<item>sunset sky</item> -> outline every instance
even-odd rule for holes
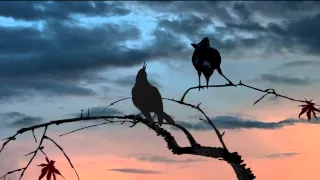
[[[122,115],[139,113],[130,100],[122,101],[103,112],[100,111],[112,102],[125,97],[130,97],[137,72],[146,61],[149,81],[158,88],[163,97],[179,99],[189,87],[198,86],[198,75],[191,62],[193,49],[190,43],[197,43],[206,35],[210,40],[210,45],[220,51],[222,58],[221,67],[225,76],[235,83],[243,82],[248,85],[262,89],[273,88],[279,93],[296,99],[312,99],[320,105],[320,32],[320,2],[233,2],[229,1],[213,2],[170,1],[152,2],[145,1],[135,2],[98,2],[26,2],[15,2],[0,2],[0,140],[10,136],[21,128],[53,120],[78,117],[82,108],[86,112],[89,107],[92,115]],[[309,124],[305,116],[298,120],[301,104],[269,95],[253,107],[254,102],[264,94],[245,87],[223,87],[189,91],[185,102],[196,104],[202,102],[201,107],[221,131],[225,131],[224,140],[230,151],[238,152],[259,180],[320,180],[320,160],[319,149],[320,125],[313,118]],[[188,155],[175,156],[168,150],[164,140],[141,124],[129,129],[129,124],[119,125],[105,125],[85,130],[61,137],[58,135],[78,128],[97,123],[93,121],[75,123],[49,127],[48,136],[56,140],[69,156],[79,174],[81,180],[96,180],[100,179],[117,180],[235,180],[236,176],[230,165],[220,160]],[[201,114],[195,110],[164,100],[164,110],[180,124],[185,126],[194,136],[199,143],[205,146],[221,146],[212,128],[200,121]],[[0,177],[9,171],[24,167],[31,157],[24,155],[38,148],[30,131],[8,145],[0,155]],[[67,180],[76,180],[76,175],[61,152],[50,141],[44,141],[45,151],[51,159],[56,160],[56,166]],[[23,180],[34,180],[39,177],[41,170],[37,165],[45,162],[44,156],[40,152],[25,173]],[[185,135],[179,131],[164,125],[176,138],[180,146],[188,145]],[[210,79],[210,84],[226,84],[226,80],[216,72]],[[35,134],[39,141],[44,129],[36,129]],[[9,176],[14,180],[20,177],[19,172]],[[202,75],[202,85],[206,83]]]

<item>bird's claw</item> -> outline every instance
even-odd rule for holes
[[[204,89],[204,86],[203,88],[200,84],[198,87],[199,91],[201,90],[199,89]]]

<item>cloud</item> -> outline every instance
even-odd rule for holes
[[[113,80],[113,84],[114,83],[122,87],[124,86],[133,87],[135,83],[136,79],[136,75],[129,75],[127,76],[126,76]],[[160,78],[156,75],[152,75],[148,74],[148,81],[154,86],[158,88],[162,88],[162,85],[155,79]]]
[[[162,172],[150,170],[144,169],[136,169],[124,168],[120,168],[118,169],[109,169],[109,171],[115,171],[124,173],[128,173],[143,174],[161,174]]]
[[[309,66],[320,66],[320,62],[318,61],[305,61],[299,60],[301,61],[293,61],[287,62],[282,64],[281,67],[294,67]]]
[[[147,161],[159,163],[168,163],[172,164],[181,163],[189,163],[202,161],[204,160],[196,159],[184,159],[180,160],[168,158],[164,156],[150,155],[141,155],[135,158],[138,160],[143,161]]]
[[[126,15],[131,12],[123,3],[115,2],[36,2],[32,3],[24,2],[15,2],[9,1],[5,2],[1,1],[0,4],[0,16],[12,18],[20,20],[31,21],[51,19],[65,19],[70,18],[74,15],[101,16],[109,16]]]
[[[0,100],[20,97],[38,95],[61,96],[65,95],[72,96],[95,96],[96,94],[93,89],[83,87],[79,84],[83,82],[104,82],[105,79],[96,75],[99,71],[118,66],[121,67],[128,67],[145,61],[153,56],[148,49],[132,49],[122,45],[128,41],[140,39],[140,29],[132,25],[114,24],[110,23],[87,27],[82,26],[78,21],[67,19],[62,20],[48,19],[42,23],[42,28],[19,26],[8,27],[0,26],[1,45],[0,56],[0,79],[3,85],[0,89]]]
[[[253,80],[253,81],[262,82],[268,82],[276,84],[297,85],[308,85],[312,83],[318,81],[310,78],[305,78],[287,77],[277,75],[269,74],[263,74],[258,78]]]
[[[292,152],[289,152],[285,153],[279,153],[269,154],[264,157],[270,159],[279,158],[285,158],[295,156],[299,154],[300,153]]]
[[[215,124],[217,128],[224,129],[267,129],[269,130],[280,129],[286,126],[292,126],[299,123],[309,123],[307,120],[303,119],[287,119],[276,122],[265,122],[254,120],[249,120],[231,116],[216,116],[218,117],[211,118],[212,122]],[[205,131],[212,130],[212,127],[205,122],[201,121],[197,122],[198,123],[193,123],[182,121],[178,121],[177,124],[181,125],[186,128],[191,130],[200,131]],[[315,120],[310,122],[310,123],[314,124],[318,124],[320,122]],[[173,127],[174,130],[178,130],[177,128]]]
[[[29,98],[37,95],[50,96],[97,96],[95,90],[88,87],[83,87],[82,84],[109,83],[110,79],[101,77],[97,74],[104,70],[117,67],[131,67],[146,61],[166,59],[178,59],[185,60],[189,59],[192,52],[191,42],[199,42],[204,36],[208,36],[212,45],[220,51],[223,57],[248,58],[266,57],[276,53],[283,55],[283,50],[288,49],[295,53],[318,54],[320,45],[320,38],[318,25],[320,17],[317,13],[320,7],[319,3],[313,2],[297,2],[293,3],[281,2],[267,2],[268,6],[260,2],[180,2],[176,1],[160,2],[130,2],[130,7],[135,8],[139,6],[154,12],[154,20],[157,24],[148,41],[143,41],[144,34],[137,24],[120,21],[112,23],[105,19],[128,15],[134,10],[122,2],[83,2],[79,3],[71,2],[37,2],[32,4],[24,2],[0,2],[0,16],[12,19],[14,25],[0,24],[1,45],[0,54],[0,81],[4,84],[0,89],[0,101],[12,98]],[[304,84],[310,82],[267,76],[266,80],[275,79],[280,82],[287,82],[295,84]],[[129,47],[128,42],[138,42],[143,45]],[[127,79],[121,79],[124,85],[132,76]],[[270,14],[270,9],[265,7],[273,7]]]
[[[43,123],[43,118],[39,117],[29,116],[25,114],[18,112],[5,112],[7,113],[2,113],[1,112],[0,117],[6,126],[11,127],[17,127],[19,128],[31,126],[41,123]]]
[[[199,41],[206,35],[213,43],[211,44],[224,54],[224,57],[241,58],[257,58],[255,54],[265,57],[269,57],[275,55],[283,56],[284,51],[289,51],[294,54],[303,54],[307,55],[314,54],[318,54],[320,45],[319,27],[320,13],[320,3],[316,2],[267,2],[266,4],[261,2],[166,2],[164,7],[163,3],[149,2],[141,2],[140,5],[147,7],[160,14],[158,28],[163,28],[174,35],[171,36],[178,40],[182,37],[186,37],[192,41]],[[163,17],[171,17],[169,18],[161,18]]]

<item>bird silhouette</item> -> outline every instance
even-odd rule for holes
[[[163,123],[163,119],[164,119],[170,124],[175,124],[174,120],[167,114],[163,111],[163,104],[161,95],[157,88],[151,85],[147,79],[146,66],[148,66],[144,63],[143,67],[139,70],[136,77],[136,81],[134,86],[132,89],[132,99],[133,103],[141,112],[144,115],[151,125],[154,123],[153,118],[151,118],[151,112],[155,113],[157,116],[160,127]]]
[[[201,73],[203,73],[206,79],[206,84],[208,89],[209,80],[215,69],[216,70],[217,70],[219,74],[223,76],[229,83],[229,84],[234,85],[227,77],[225,77],[220,67],[221,61],[221,57],[219,52],[217,49],[210,47],[209,41],[208,37],[204,37],[198,44],[193,43],[191,44],[194,48],[195,49],[192,57],[192,62],[194,66],[198,73],[199,81],[199,92],[200,90],[200,79]]]

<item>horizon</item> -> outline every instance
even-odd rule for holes
[[[3,84],[0,88],[0,138],[4,139],[15,134],[19,129],[51,121],[79,117],[82,109],[84,118],[90,108],[90,116],[121,116],[141,113],[129,98],[102,110],[113,102],[131,96],[131,90],[135,83],[137,73],[145,62],[149,82],[159,90],[163,98],[180,99],[188,88],[198,86],[198,75],[191,61],[194,50],[191,43],[198,43],[205,37],[209,38],[211,46],[219,51],[222,59],[221,66],[224,75],[235,84],[241,82],[246,85],[263,90],[271,88],[278,94],[298,100],[309,100],[320,105],[319,81],[320,23],[320,2],[232,1],[162,1],[99,1],[67,2],[57,1],[31,2],[23,1],[11,2],[0,2],[0,79]],[[223,134],[223,139],[230,152],[238,152],[258,180],[307,179],[320,179],[320,173],[315,169],[320,162],[317,150],[317,135],[320,129],[319,122],[313,117],[308,121],[306,112],[299,118],[302,103],[269,94],[255,104],[265,93],[242,86],[230,86],[189,90],[183,101],[194,105],[201,103],[200,107]],[[229,180],[238,179],[230,165],[218,159],[187,155],[175,155],[168,149],[165,141],[154,132],[140,123],[131,128],[129,123],[119,124],[115,123],[89,128],[60,137],[59,135],[79,128],[104,122],[104,120],[48,126],[48,136],[60,145],[71,160],[81,180],[102,178],[124,180],[172,180],[178,178],[188,180],[208,179],[212,178]],[[198,118],[204,118],[198,110],[163,99],[164,111],[180,125],[187,129],[202,146],[222,147],[213,128]],[[0,177],[10,171],[25,167],[32,155],[24,156],[36,149],[44,128],[34,130],[37,144],[31,131],[18,136],[16,140],[9,143],[0,154]],[[45,140],[43,150],[51,160],[55,160],[55,166],[66,179],[78,179],[76,174],[63,154],[52,142]],[[42,167],[36,166],[47,161],[40,151],[26,171],[22,179],[29,180],[40,177]],[[182,131],[166,125],[161,126],[171,133],[181,147],[188,146],[188,141]],[[215,70],[208,85],[222,85],[229,83]],[[5,178],[18,179],[21,172],[16,172]],[[205,86],[205,77],[201,75],[201,85]],[[56,174],[58,180],[63,178]]]

